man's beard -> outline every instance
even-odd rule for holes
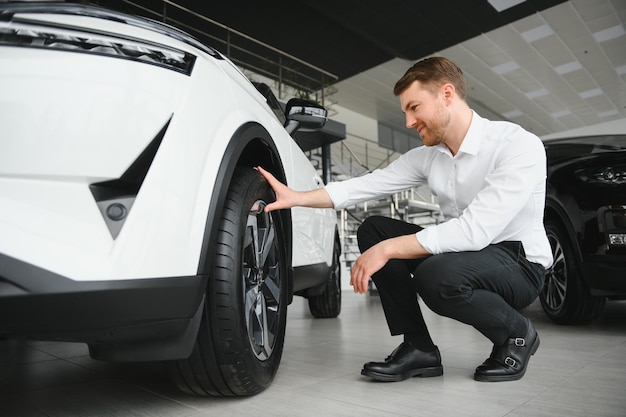
[[[436,114],[436,119],[432,124],[425,125],[425,129],[427,132],[426,138],[422,137],[423,145],[430,146],[435,146],[443,142],[445,133],[450,124],[450,120],[451,118],[450,113],[446,113],[444,105],[440,105]]]

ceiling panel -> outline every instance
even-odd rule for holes
[[[372,118],[395,128],[404,127],[404,117],[392,92],[393,85],[415,61],[433,55],[448,56],[464,70],[468,86],[468,102],[486,116],[515,122],[540,135],[626,117],[626,0],[527,0],[498,13],[488,0],[445,0],[416,2],[412,0],[319,0],[312,2],[283,0],[211,2],[199,2],[191,0],[168,0],[166,5],[176,3],[337,75],[340,79],[333,85],[337,91],[328,101]],[[157,14],[164,9],[163,2],[151,0],[131,0],[147,9],[152,7]],[[128,8],[127,0],[101,0],[102,4]]]
[[[145,9],[169,15],[178,11],[172,4],[179,5],[243,33],[337,75],[342,80],[395,58],[415,60],[560,3],[566,0],[528,0],[499,12],[486,0],[442,0],[438,1],[390,0],[383,1],[367,0],[318,0],[314,1],[268,0],[257,2],[234,0],[226,2],[200,2],[193,0],[170,0],[166,2],[150,0],[102,0],[98,2],[116,8],[131,8],[140,14]]]
[[[540,135],[596,124],[626,117],[626,35],[615,29],[609,33],[611,39],[600,41],[593,34],[617,26],[624,28],[625,0],[578,0],[565,2],[450,47],[437,51],[434,55],[446,56],[456,62],[464,71],[468,86],[468,103],[478,103],[504,120],[511,120]],[[343,100],[344,82],[338,82],[337,100],[340,105],[356,109],[370,97],[365,84],[361,86],[362,95],[354,96],[352,100]],[[391,68],[396,80],[413,61],[401,61],[396,59],[376,67],[376,73],[385,68]],[[402,114],[379,120],[383,123],[393,126],[405,123]],[[359,86],[361,78],[370,76],[370,70],[349,78],[350,86]],[[389,90],[395,81],[393,76],[386,75],[385,80],[391,80]],[[389,114],[378,109],[377,114]]]

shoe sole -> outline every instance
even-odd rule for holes
[[[414,377],[420,377],[424,378],[429,377],[435,377],[443,375],[443,369],[442,365],[437,367],[431,367],[415,369],[402,374],[386,374],[377,372],[369,371],[363,369],[360,374],[369,377],[379,381],[390,382],[396,382],[405,380]]]
[[[538,349],[540,342],[538,334],[536,339],[531,347],[531,352],[526,363],[524,367],[520,372],[516,374],[497,376],[488,376],[474,373],[474,380],[481,382],[500,382],[513,381],[521,379],[525,374],[527,366],[531,356],[535,354]]]

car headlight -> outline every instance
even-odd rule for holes
[[[583,169],[576,171],[576,174],[579,179],[585,182],[590,183],[609,185],[619,185],[626,184],[626,165],[616,165],[614,166],[608,166],[599,168]]]
[[[120,35],[105,33],[99,33],[81,28],[58,25],[53,26],[42,23],[30,23],[25,21],[20,23],[6,22],[0,22],[0,45],[40,48],[93,54],[125,59],[156,65],[190,75],[196,59],[194,55],[185,52],[171,47],[139,39],[125,38]]]

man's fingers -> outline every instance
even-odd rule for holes
[[[277,194],[277,186],[282,185],[273,175],[259,166],[253,168],[258,171],[264,178],[273,190]],[[277,201],[267,204],[263,211],[269,212],[281,209],[285,207],[279,205]]]
[[[358,258],[351,272],[350,280],[350,284],[353,288],[355,293],[359,293],[361,294],[367,292],[367,285],[369,281],[369,277],[365,274],[364,270],[359,262]]]
[[[262,168],[262,167],[259,166],[254,168],[255,169],[262,175],[269,184],[273,187],[274,184],[278,182],[278,180],[270,173]]]
[[[267,204],[264,209],[264,212],[269,212],[281,209],[283,207],[280,207],[276,202],[272,202],[274,203]]]

